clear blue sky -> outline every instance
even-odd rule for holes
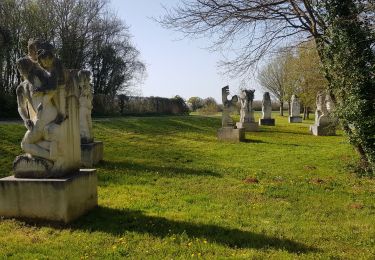
[[[117,14],[130,28],[130,32],[133,37],[132,41],[141,53],[141,59],[146,63],[148,76],[142,85],[140,86],[143,96],[152,96],[171,97],[179,95],[186,99],[192,96],[198,96],[204,98],[209,97],[213,97],[219,102],[221,102],[221,87],[229,85],[232,93],[236,94],[240,86],[239,80],[233,79],[220,75],[217,63],[220,59],[221,55],[218,53],[212,53],[204,48],[210,45],[208,40],[199,40],[181,39],[183,35],[164,29],[157,23],[149,18],[163,15],[163,10],[162,5],[169,7],[177,4],[181,1],[175,0],[111,0],[111,7]],[[256,89],[256,98],[260,99],[262,95],[261,91],[254,79],[250,80],[247,87]]]

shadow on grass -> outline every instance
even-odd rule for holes
[[[179,176],[188,176],[190,175],[201,176],[222,177],[222,175],[213,171],[193,168],[186,168],[166,166],[165,167],[161,166],[151,165],[146,163],[142,164],[132,162],[124,161],[102,161],[98,166],[107,170],[119,170],[117,169],[126,170],[137,171],[137,174],[140,174],[142,172],[152,173],[153,172],[159,175],[172,177]],[[186,161],[183,163],[188,163],[191,161]]]
[[[104,207],[98,207],[90,213],[79,220],[70,225],[69,228],[91,232],[98,231],[108,233],[114,235],[121,235],[129,231],[144,234],[149,234],[156,237],[163,238],[174,235],[185,234],[190,238],[198,238],[205,239],[211,242],[234,248],[274,249],[279,250],[285,250],[291,253],[305,253],[318,251],[318,249],[304,245],[304,244],[287,239],[269,236],[252,232],[206,224],[193,223],[184,221],[178,221],[156,216],[148,216],[139,211],[115,209]]]

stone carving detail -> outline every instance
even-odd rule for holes
[[[80,123],[80,132],[81,144],[93,142],[92,123],[91,113],[93,108],[92,103],[93,98],[91,85],[90,80],[91,72],[86,70],[82,70],[78,72],[79,85],[80,95],[79,99]]]
[[[238,99],[237,95],[232,96],[232,97],[229,101],[228,98],[229,94],[230,96],[229,90],[229,86],[226,86],[222,88],[222,101],[223,105],[222,120],[222,127],[233,127],[234,125],[233,119],[231,118],[230,114],[238,101]]]
[[[21,143],[21,147],[25,154],[17,157],[14,162],[13,166],[15,177],[34,178],[41,178],[60,177],[79,169],[80,163],[80,157],[78,103],[77,86],[72,79],[75,75],[64,69],[61,61],[54,54],[54,50],[51,44],[37,40],[30,40],[28,46],[28,55],[22,58],[17,61],[17,67],[24,81],[17,88],[18,111],[25,124],[27,130]]]

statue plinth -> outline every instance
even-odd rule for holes
[[[298,116],[289,116],[288,121],[290,123],[302,123],[302,117]]]
[[[245,129],[243,128],[225,127],[219,128],[217,134],[218,140],[222,141],[237,142],[241,142],[245,141]]]
[[[10,218],[34,219],[68,223],[81,216],[93,208],[97,206],[97,176],[95,170],[91,169],[85,169],[60,179],[42,179],[16,178],[12,176],[0,179],[0,216]]]
[[[325,125],[317,125],[315,124],[310,126],[310,131],[313,135],[318,136],[335,136],[336,134],[336,128],[333,126],[329,125],[323,126]]]
[[[237,122],[236,124],[237,128],[244,128],[246,132],[255,132],[259,131],[259,126],[257,122]]]
[[[270,126],[275,126],[275,119],[270,118],[268,119],[259,119],[259,125],[265,126],[263,125]]]
[[[85,143],[81,143],[81,163],[83,167],[91,167],[103,160],[103,150],[104,150],[103,146],[103,142],[99,141],[93,141],[95,142]]]

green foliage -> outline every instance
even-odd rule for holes
[[[195,97],[197,96],[193,97],[190,97],[187,102],[188,103],[190,107],[193,112],[197,110],[198,109],[202,108],[204,104],[203,103],[203,99],[199,97]]]
[[[9,259],[164,259],[187,259],[192,257],[245,259],[371,259],[375,253],[375,227],[372,222],[375,211],[375,180],[366,178],[353,178],[343,166],[356,155],[341,135],[332,137],[316,137],[308,134],[308,127],[313,121],[291,125],[282,117],[276,117],[277,127],[262,127],[260,132],[246,134],[247,142],[238,144],[217,142],[216,131],[222,125],[219,117],[186,116],[182,117],[138,117],[94,120],[94,133],[97,140],[105,141],[104,162],[97,166],[99,181],[99,207],[68,226],[52,226],[48,224],[30,224],[15,220],[0,220],[0,258]],[[10,173],[12,160],[21,152],[19,145],[26,128],[20,124],[0,124],[0,175],[5,176]]]
[[[342,1],[337,0],[327,1],[325,6],[327,13],[325,18],[329,27],[327,34],[323,37],[317,40],[319,49],[325,66],[331,89],[337,102],[337,113],[352,144],[354,145],[361,156],[361,163],[363,168],[369,172],[375,173],[375,80],[374,76],[375,62],[375,56],[371,46],[374,42],[371,31],[366,23],[359,18],[359,10],[353,1],[348,0]]]

